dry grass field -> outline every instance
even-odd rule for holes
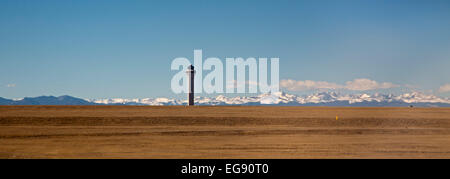
[[[187,107],[182,106],[162,107],[138,106],[0,106],[0,158],[450,158],[450,108],[363,108],[341,107]]]

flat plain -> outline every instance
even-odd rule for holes
[[[362,107],[283,107],[207,106],[196,106],[192,107],[174,106],[0,106],[0,158],[450,158],[450,108]]]

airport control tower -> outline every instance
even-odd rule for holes
[[[189,85],[187,86],[189,87],[188,92],[188,104],[189,106],[193,106],[194,104],[194,78],[195,72],[193,64],[188,67],[188,70],[186,72],[188,76]]]

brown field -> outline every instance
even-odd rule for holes
[[[364,108],[342,107],[186,107],[181,106],[165,107],[133,106],[0,106],[0,158],[450,158],[450,108]]]

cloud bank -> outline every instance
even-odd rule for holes
[[[335,90],[338,89],[343,89],[355,91],[363,91],[381,89],[387,89],[401,86],[392,83],[386,82],[376,82],[376,81],[364,78],[358,78],[360,79],[355,79],[351,81],[347,81],[344,85],[323,81],[311,81],[313,80],[298,81],[290,79],[280,81],[280,86],[288,90],[293,91],[304,91],[309,90],[326,89],[330,90],[331,89]]]
[[[443,93],[448,92],[450,92],[450,84],[446,84],[442,86],[440,86],[439,91],[439,92]]]

